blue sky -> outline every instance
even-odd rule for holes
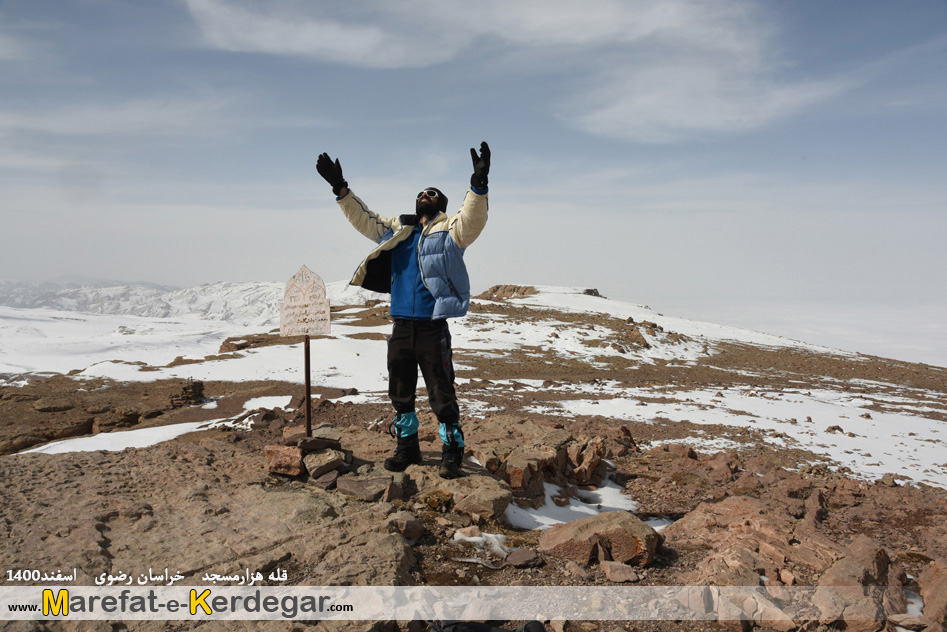
[[[328,280],[347,279],[372,244],[349,228],[314,165],[319,152],[339,158],[352,188],[375,210],[388,216],[412,211],[416,191],[438,185],[458,207],[470,176],[469,148],[487,140],[493,151],[490,222],[467,256],[475,291],[500,282],[594,286],[609,296],[654,306],[786,300],[944,304],[947,279],[947,4],[941,1],[895,2],[610,1],[354,2],[187,0],[156,2],[0,0],[0,277],[41,280],[68,274],[186,286],[222,280],[286,280],[304,263]]]

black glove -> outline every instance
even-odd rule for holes
[[[333,162],[327,153],[323,153],[319,155],[317,162],[317,171],[332,187],[333,193],[338,197],[342,188],[347,188],[348,184],[342,174],[342,170],[338,158]]]
[[[490,149],[486,142],[482,142],[480,156],[473,147],[470,151],[473,164],[473,174],[470,181],[472,187],[482,190],[486,189],[488,184],[488,175],[490,167]]]

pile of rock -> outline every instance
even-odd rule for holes
[[[327,490],[334,488],[341,493],[372,502],[382,501],[389,502],[403,497],[403,481],[396,481],[392,474],[372,475],[362,475],[351,471],[353,463],[352,452],[341,447],[342,433],[338,428],[330,424],[321,424],[312,429],[311,436],[307,437],[304,424],[283,427],[283,445],[267,445],[264,449],[269,472],[294,477],[304,477],[308,483]]]

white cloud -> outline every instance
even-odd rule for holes
[[[0,110],[0,132],[26,131],[70,135],[205,135],[214,133],[226,125],[224,111],[228,104],[226,100],[217,98],[197,99],[169,99],[156,98],[127,101],[120,103],[97,103],[47,109],[19,110]]]
[[[713,42],[716,47],[746,56],[755,55],[754,42],[733,34],[751,25],[753,7],[744,0],[731,0],[708,7],[692,0],[589,0],[580,5],[570,0],[523,0],[514,4],[500,0],[487,0],[474,4],[445,3],[432,0],[407,0],[397,3],[380,2],[332,8],[289,0],[262,5],[244,0],[184,0],[207,45],[224,50],[314,58],[362,67],[420,67],[451,61],[479,37],[489,53],[498,43],[511,47],[546,47],[550,56],[572,52],[575,47],[594,48],[639,42],[655,36],[689,43]]]
[[[634,63],[598,74],[584,93],[567,101],[560,109],[561,118],[581,129],[593,134],[649,143],[667,143],[706,133],[734,132],[755,129],[798,113],[806,108],[835,97],[851,86],[846,81],[816,81],[780,83],[765,70],[737,69],[718,54],[716,61],[690,55],[669,63],[639,66]]]
[[[468,42],[446,37],[420,16],[400,32],[391,30],[392,24],[373,25],[367,15],[352,25],[338,20],[305,15],[288,6],[265,13],[254,4],[252,9],[219,0],[186,0],[187,6],[196,21],[207,44],[220,49],[238,52],[252,52],[320,59],[362,67],[385,68],[426,66],[450,60]]]
[[[580,4],[572,1],[524,0],[514,3],[492,0],[463,4],[419,0],[361,5],[355,9],[326,9],[289,0],[266,6],[236,4],[243,0],[185,0],[207,44],[220,49],[305,57],[361,67],[385,68],[430,66],[462,57],[478,46],[486,58],[498,54],[527,61],[525,71],[554,74],[564,87],[561,101],[553,106],[563,121],[588,133],[646,143],[668,143],[707,133],[722,133],[754,129],[785,118],[838,95],[851,85],[844,81],[820,80],[785,81],[779,76],[784,63],[774,44],[776,29],[758,4],[745,0],[706,3],[693,0],[590,0]],[[489,72],[510,72],[500,64]]]
[[[706,4],[683,1],[656,6],[644,14],[651,24],[641,37],[601,51],[601,57],[589,65],[589,74],[557,108],[560,118],[579,129],[597,135],[648,143],[669,143],[713,133],[736,132],[759,128],[793,115],[836,96],[855,85],[853,80],[787,80],[780,76],[786,62],[780,57],[775,29],[766,16],[751,3],[741,1]]]

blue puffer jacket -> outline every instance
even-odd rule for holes
[[[488,208],[487,195],[468,190],[463,206],[457,214],[448,216],[441,212],[428,223],[421,234],[417,249],[422,282],[435,300],[432,320],[464,316],[469,308],[470,294],[469,278],[463,259],[464,250],[480,235],[487,221]],[[392,286],[391,252],[398,244],[410,238],[414,228],[407,220],[416,216],[406,216],[405,220],[381,216],[368,209],[360,199],[350,191],[338,201],[347,218],[358,231],[379,244],[369,254],[356,271],[350,283],[377,292],[390,293]]]

